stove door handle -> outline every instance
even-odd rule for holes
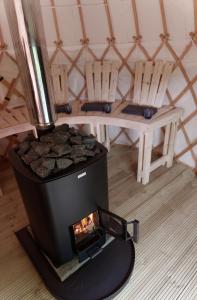
[[[132,224],[133,224],[133,234],[132,236],[127,238],[127,240],[131,239],[132,238],[135,243],[137,243],[139,239],[139,221],[135,219],[136,220],[129,221],[128,220],[127,225]]]

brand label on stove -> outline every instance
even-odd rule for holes
[[[86,172],[84,172],[78,175],[78,179],[82,178],[82,177],[86,176]]]

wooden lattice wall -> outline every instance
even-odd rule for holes
[[[128,43],[126,54],[122,52],[120,46],[117,42],[116,35],[113,24],[112,14],[110,9],[113,1],[109,0],[95,0],[90,2],[85,0],[78,0],[66,1],[60,5],[57,0],[49,0],[46,5],[51,11],[51,19],[49,21],[53,26],[56,38],[54,42],[55,48],[49,51],[51,64],[59,61],[59,54],[69,66],[68,75],[70,82],[73,81],[73,76],[77,75],[80,79],[79,88],[74,85],[70,84],[69,89],[69,95],[70,99],[81,99],[86,97],[86,85],[84,71],[81,65],[82,56],[86,60],[101,60],[108,59],[113,57],[120,62],[119,72],[121,78],[121,71],[125,70],[130,77],[130,83],[126,90],[121,87],[123,80],[119,80],[117,91],[117,98],[124,100],[130,100],[132,96],[134,68],[134,62],[136,58],[136,50],[141,58],[148,60],[154,60],[158,59],[163,51],[167,52],[175,63],[174,68],[174,75],[177,71],[180,73],[184,83],[176,96],[172,95],[170,89],[167,90],[167,97],[166,101],[172,105],[187,107],[187,98],[184,98],[188,91],[193,103],[192,111],[182,118],[179,128],[178,138],[185,141],[184,147],[176,146],[176,158],[182,161],[197,170],[197,134],[194,129],[197,124],[197,91],[196,87],[197,81],[197,72],[191,77],[184,65],[184,61],[192,50],[197,52],[197,0],[193,0],[193,9],[194,27],[192,32],[188,32],[188,36],[180,52],[174,47],[169,29],[168,18],[166,14],[166,0],[157,0],[159,4],[159,9],[158,13],[162,21],[162,31],[159,37],[159,43],[153,53],[150,52],[144,43],[140,25],[142,20],[138,10],[138,0],[115,0],[118,1],[129,1],[132,12],[133,18],[132,26],[134,26],[135,35],[132,38],[132,42]],[[107,21],[109,35],[106,38],[106,47],[101,46],[99,51],[92,43],[87,33],[85,18],[84,8],[89,2],[89,6],[94,5],[100,5],[104,7],[105,15],[104,17]],[[64,45],[64,39],[61,35],[60,22],[58,18],[57,9],[58,5],[65,9],[68,6],[75,6],[78,11],[78,16],[81,28],[81,38],[80,40],[81,46],[74,51]],[[0,99],[1,103],[0,109],[6,105],[6,101],[14,95],[24,99],[20,86],[20,74],[15,71],[16,75],[10,81],[5,78],[0,81],[0,84],[6,88],[4,99]],[[18,64],[6,45],[6,36],[2,34],[4,24],[0,23],[0,71],[1,65],[5,59],[9,59],[14,65]],[[136,145],[138,141],[138,137],[133,137],[127,129],[120,129],[118,133],[112,137],[111,143],[116,142],[122,135],[132,145]],[[9,139],[8,148],[13,142],[13,136]],[[193,129],[187,124],[192,124]],[[190,163],[186,160],[190,157]]]

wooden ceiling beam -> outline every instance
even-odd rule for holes
[[[131,4],[133,13],[135,28],[136,36],[135,38],[137,39],[141,38],[140,30],[139,25],[138,15],[137,10],[136,2],[135,0],[131,0]]]
[[[163,33],[166,38],[170,37],[169,36],[168,28],[167,23],[166,15],[165,11],[164,0],[160,0],[159,2],[160,4],[160,8],[162,23],[163,29]]]
[[[194,28],[196,35],[197,33],[197,0],[193,0],[194,12]]]
[[[56,39],[55,44],[60,45],[62,44],[62,42],[60,34],[59,26],[58,22],[56,9],[55,5],[55,1],[54,0],[50,0],[52,13],[53,17],[54,24],[56,35]]]
[[[82,4],[81,6],[81,1],[79,0],[77,0],[78,9],[80,21],[81,27],[83,38],[81,40],[82,44],[87,44],[89,42],[89,38],[87,36],[85,25],[84,17],[83,13]]]
[[[113,28],[111,15],[109,7],[108,0],[104,0],[105,11],[106,13],[108,23],[109,29],[109,31],[111,42],[114,42],[115,41],[115,37]]]

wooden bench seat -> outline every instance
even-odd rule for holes
[[[164,99],[168,83],[173,67],[173,63],[159,60],[154,63],[150,61],[147,62],[141,61],[136,62],[133,97],[132,102],[115,100],[116,91],[118,79],[118,68],[117,63],[101,62],[87,63],[85,68],[87,87],[88,101],[108,101],[113,102],[112,107],[112,111],[109,115],[103,112],[81,112],[81,106],[84,101],[74,101],[72,104],[72,114],[68,117],[61,115],[58,120],[59,124],[66,122],[70,124],[90,124],[91,132],[96,135],[99,142],[104,143],[109,150],[109,139],[108,126],[116,126],[136,130],[139,134],[139,148],[137,178],[138,182],[145,184],[149,182],[150,172],[154,170],[158,167],[166,164],[168,168],[172,165],[174,153],[174,147],[178,123],[183,111],[181,108],[174,108],[170,106],[163,106]],[[121,110],[130,103],[141,105],[147,105],[157,107],[158,111],[151,120],[145,119],[141,116],[123,114]],[[156,161],[151,162],[154,130],[164,127],[164,139],[163,156]],[[63,81],[65,82],[66,78],[64,73]],[[62,72],[59,72],[59,77],[61,77]],[[57,76],[55,83],[57,88]],[[61,93],[57,90],[57,94]],[[63,94],[60,97],[62,100]]]
[[[79,103],[77,103],[78,111],[72,113],[71,115],[59,114],[57,124],[67,123],[71,125],[78,124],[91,124],[93,128],[97,128],[97,139],[100,143],[102,139],[101,135],[98,135],[101,125],[121,127],[136,130],[139,134],[138,163],[137,178],[138,182],[145,184],[149,182],[150,173],[157,168],[166,164],[167,167],[171,167],[173,162],[175,138],[179,120],[183,112],[183,108],[162,107],[154,117],[150,120],[145,119],[141,116],[131,115],[124,115],[121,111],[128,103],[127,101],[121,102],[120,100],[119,105],[116,104],[112,110],[112,113],[108,114],[100,112],[81,112]],[[164,127],[165,130],[163,152],[162,157],[151,163],[151,159],[153,146],[153,134],[155,130]]]
[[[158,61],[154,64],[151,62],[137,62],[134,83],[134,94],[133,103],[140,105],[151,105],[158,108],[158,112],[154,115],[152,119],[148,120],[141,116],[122,114],[122,109],[131,102],[115,100],[115,94],[118,78],[118,68],[116,63],[99,62],[87,64],[85,68],[86,74],[88,97],[87,101],[103,100],[113,102],[112,107],[112,111],[109,115],[103,112],[81,112],[81,106],[85,101],[76,100],[72,102],[72,114],[68,115],[64,114],[58,114],[56,125],[66,123],[71,125],[80,124],[90,124],[91,132],[97,136],[98,141],[104,143],[109,148],[110,140],[109,142],[108,126],[116,126],[136,130],[139,134],[139,139],[137,181],[145,184],[149,182],[150,172],[162,165],[171,166],[173,161],[175,140],[179,120],[183,111],[181,108],[175,108],[168,106],[162,106],[170,74],[172,70],[173,64],[169,62]],[[5,109],[0,112],[0,138],[27,131],[32,130],[36,132],[35,127],[29,123],[28,114],[26,108],[22,107],[10,111]],[[66,65],[54,65],[52,68],[53,83],[56,97],[56,104],[65,104],[68,100],[68,90],[67,69]],[[151,162],[153,143],[153,135],[155,130],[164,127],[164,144],[162,157],[155,161]]]

